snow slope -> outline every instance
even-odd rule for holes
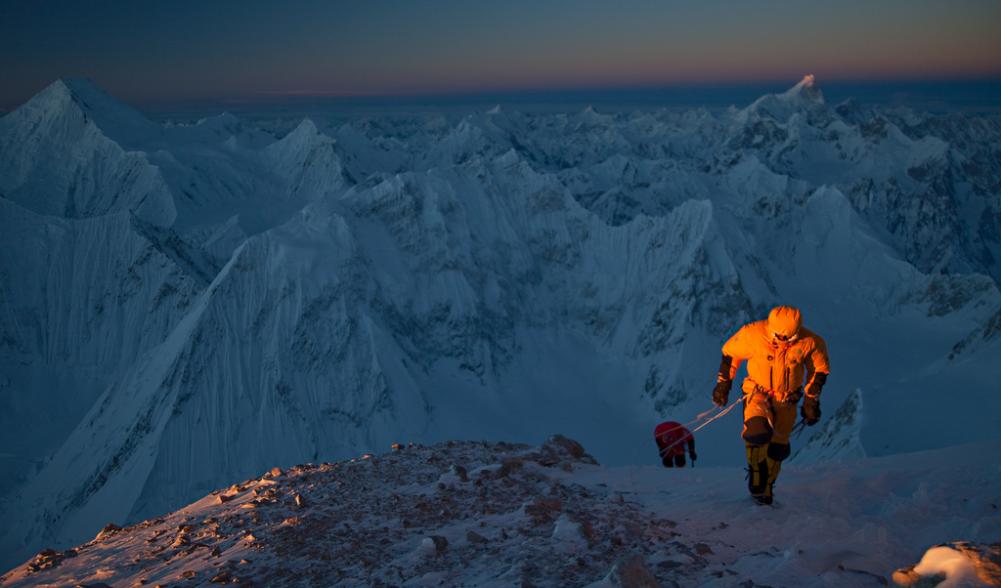
[[[228,115],[160,126],[83,80],[58,81],[0,122],[0,277],[0,424],[3,431],[0,549],[10,566],[46,544],[62,547],[83,541],[108,521],[123,523],[149,518],[274,464],[341,459],[397,440],[530,439],[557,428],[582,440],[601,462],[615,465],[653,461],[649,433],[661,419],[686,421],[706,409],[721,342],[743,322],[762,317],[774,303],[796,304],[832,349],[833,374],[823,401],[825,424],[793,442],[802,462],[892,454],[997,439],[1001,424],[997,389],[1001,298],[998,267],[1001,170],[991,146],[1001,144],[1001,126],[993,115],[945,116],[827,105],[815,79],[806,79],[791,90],[730,111],[524,112],[503,108],[457,118],[446,113],[389,115],[328,126],[323,120],[302,120],[278,134]],[[737,465],[739,418],[733,413],[698,435],[704,463]]]
[[[574,441],[556,435],[540,446],[465,442],[403,447],[391,453],[281,469],[212,492],[180,510],[121,529],[111,525],[82,546],[62,551],[44,551],[0,578],[2,586],[97,584],[188,586],[233,583],[274,586],[326,585],[475,586],[803,586],[886,586],[895,569],[910,567],[929,552],[914,573],[930,575],[944,569],[948,586],[981,586],[973,559],[939,543],[962,540],[974,545],[996,540],[1001,530],[1001,466],[998,442],[830,465],[787,466],[777,488],[778,500],[772,507],[758,506],[747,496],[741,469],[724,467],[669,470],[655,466],[601,467]],[[940,562],[942,549],[954,555],[951,562]]]

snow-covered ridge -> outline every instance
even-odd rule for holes
[[[604,463],[643,461],[650,453],[649,432],[660,418],[686,421],[706,408],[721,341],[743,322],[762,317],[774,303],[796,304],[831,346],[834,372],[824,397],[825,431],[801,454],[833,459],[940,447],[998,437],[1000,410],[969,411],[967,406],[996,407],[999,291],[999,170],[989,146],[1001,141],[997,116],[946,117],[825,104],[815,78],[740,110],[526,113],[506,106],[477,114],[390,114],[335,124],[319,117],[286,125],[222,115],[192,124],[157,125],[88,83],[58,82],[0,122],[0,241],[9,254],[0,258],[0,404],[5,453],[0,552],[9,558],[81,542],[109,520],[124,523],[148,518],[271,465],[339,459],[385,446],[400,434],[420,442],[465,438],[532,439],[557,428],[585,442]],[[706,462],[736,463],[737,416],[700,432]],[[941,402],[944,389],[959,391],[961,401]],[[864,409],[849,395],[865,389]]]
[[[976,452],[999,450],[997,444],[855,462],[849,466],[793,468],[782,481],[778,502],[772,507],[756,506],[745,496],[739,468],[665,470],[656,466],[608,468],[598,465],[579,443],[557,434],[538,447],[506,443],[448,442],[430,446],[395,444],[392,452],[335,462],[279,468],[213,492],[179,510],[125,527],[108,524],[92,540],[68,550],[44,550],[0,577],[2,587],[79,584],[188,586],[235,583],[274,586],[325,585],[450,585],[621,586],[724,585],[887,586],[889,581],[944,571],[950,585],[975,580],[974,564],[936,565],[940,548],[928,543],[930,536],[952,536],[979,543],[1001,530],[995,494],[1001,474],[978,467]],[[932,524],[919,513],[926,510],[954,513]],[[894,572],[931,548],[916,570]],[[985,557],[979,567],[991,573],[990,560]],[[975,554],[966,542],[954,546]]]

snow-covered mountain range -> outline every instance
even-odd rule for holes
[[[66,547],[93,536],[105,523],[142,520],[276,465],[336,459],[385,448],[392,442],[485,439],[535,442],[557,429],[579,439],[604,463],[643,463],[654,459],[650,432],[660,419],[687,420],[706,409],[723,339],[779,302],[802,307],[807,325],[829,340],[833,370],[815,443],[795,440],[801,461],[883,455],[1001,437],[998,354],[1001,348],[1001,116],[877,109],[851,102],[830,106],[810,76],[789,90],[725,112],[677,111],[531,113],[499,108],[473,115],[423,114],[362,118],[334,126],[306,119],[281,136],[227,114],[189,124],[153,122],[84,80],[60,80],[0,120],[0,364],[1,563],[13,565],[44,546]],[[700,432],[701,461],[733,465],[742,459],[736,415]]]

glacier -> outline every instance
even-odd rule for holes
[[[774,303],[795,304],[831,347],[833,373],[823,401],[826,423],[793,442],[802,462],[873,457],[998,439],[1001,426],[998,395],[1001,256],[1001,116],[827,104],[816,80],[809,76],[784,93],[765,96],[743,108],[533,112],[501,107],[470,114],[408,113],[341,120],[248,121],[226,113],[194,121],[155,122],[85,80],[60,80],[0,120],[0,413],[2,455],[0,563],[12,565],[44,546],[68,546],[89,538],[109,521],[123,524],[157,515],[274,465],[338,459],[386,448],[395,441],[433,442],[454,439],[538,441],[556,429],[582,441],[603,464],[635,464],[653,461],[651,433],[659,419],[687,420],[707,408],[721,342],[742,323],[762,317]],[[732,415],[699,433],[700,463],[730,465],[740,463],[739,418]]]

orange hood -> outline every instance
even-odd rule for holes
[[[800,311],[796,308],[787,306],[777,306],[769,313],[768,320],[768,326],[771,332],[786,337],[792,337],[798,334],[800,329],[802,320]]]

